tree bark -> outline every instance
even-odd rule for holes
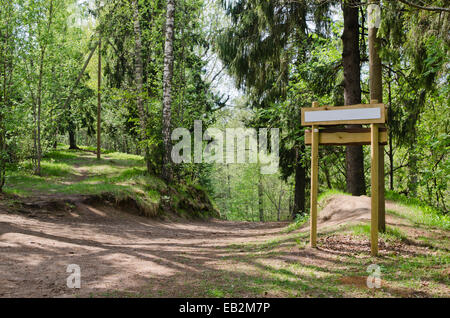
[[[259,218],[260,222],[264,222],[264,218],[263,201],[263,190],[262,179],[262,175],[260,171],[260,167],[258,164],[258,202]]]
[[[306,184],[305,180],[306,174],[306,169],[300,163],[300,153],[305,153],[304,152],[304,146],[301,146],[300,152],[297,149],[296,158],[297,163],[295,171],[295,182],[294,199],[294,203],[292,211],[292,217],[294,220],[297,214],[301,214],[301,215],[305,214],[305,188]]]
[[[369,49],[369,70],[370,78],[369,82],[370,90],[370,98],[371,102],[375,100],[379,103],[383,103],[382,69],[382,65],[379,53],[381,43],[381,39],[377,36],[378,28],[377,22],[378,18],[377,16],[380,9],[379,5],[379,1],[372,1],[369,7],[369,27],[368,31]],[[384,159],[384,145],[379,145],[379,165],[378,169],[379,173],[378,179],[378,192],[379,200],[378,205],[379,209],[378,222],[378,229],[381,233],[385,231],[385,182]],[[378,6],[378,10],[374,9]]]
[[[418,158],[416,154],[416,150],[414,146],[411,146],[409,153],[408,160],[408,171],[409,169],[408,178],[408,195],[411,197],[416,197],[417,195],[418,180],[417,167]]]
[[[170,182],[172,177],[171,174],[171,119],[172,88],[173,66],[174,61],[173,48],[174,26],[174,13],[175,9],[174,0],[167,0],[167,7],[166,24],[165,35],[164,64],[163,87],[163,121],[162,130],[164,151],[163,156],[162,176],[165,181]]]
[[[389,146],[389,183],[390,187],[389,187],[391,191],[394,191],[394,162],[393,143],[393,139],[392,131],[391,128],[388,132]],[[388,78],[389,76],[388,89],[388,103],[389,107],[388,116],[388,122],[391,122],[392,118],[392,100],[391,79],[391,71],[389,68]]]
[[[283,195],[284,195],[283,184],[284,183],[280,182],[280,188],[278,204],[277,209],[277,221],[280,221],[281,215],[281,207]]]
[[[361,104],[360,70],[359,28],[359,21],[358,6],[354,4],[360,1],[354,1],[350,4],[346,0],[343,5],[344,23],[344,29],[342,37],[343,49],[344,89],[344,100],[346,105]],[[355,196],[366,194],[366,189],[364,175],[364,159],[362,146],[347,146],[346,151],[347,180],[347,191]],[[361,125],[348,125],[345,127],[361,127]]]
[[[79,150],[79,148],[76,143],[76,128],[74,124],[70,118],[70,120],[68,129],[69,137],[69,149],[75,150]]]
[[[81,79],[96,49],[99,44],[99,42],[97,42],[91,50],[88,57],[85,62],[74,84],[69,93],[63,108],[68,110],[70,116],[71,113],[70,106],[74,91]],[[69,120],[68,127],[69,137],[69,149],[79,149],[76,144],[75,131],[76,130],[75,126],[71,120],[70,118]]]
[[[292,186],[293,185],[289,184],[289,189],[288,206],[288,217],[291,217],[293,214],[293,207],[292,196],[293,192],[292,190]]]
[[[4,24],[5,22],[5,31],[2,44],[3,49],[0,53],[0,61],[2,61],[3,69],[2,73],[3,77],[2,86],[3,84],[2,90],[0,96],[0,104],[3,109],[0,109],[0,152],[6,155],[7,149],[6,129],[3,115],[10,105],[9,101],[10,85],[12,77],[13,67],[13,62],[11,59],[12,54],[9,53],[12,49],[10,45],[9,19],[5,19]],[[2,191],[5,183],[6,167],[6,159],[3,154],[0,159],[0,194]],[[4,14],[10,15],[13,4],[8,2],[8,6],[5,8]],[[0,35],[0,39],[2,38]]]
[[[226,164],[227,183],[227,195],[226,205],[226,210],[228,213],[231,209],[231,203],[230,205],[231,199],[231,178],[229,164]],[[226,213],[225,215],[225,220],[226,218]]]
[[[102,75],[101,68],[101,38],[99,39],[98,52],[98,75],[97,73],[98,79],[97,85],[98,90],[97,95],[97,159],[101,159],[101,79]]]
[[[42,86],[44,71],[44,62],[47,45],[47,39],[44,39],[44,43],[41,46],[39,70],[39,75],[37,93],[37,103],[36,126],[37,124],[36,131],[36,142],[37,146],[36,151],[36,163],[37,161],[35,172],[36,175],[41,175],[41,159],[42,155],[41,142],[41,124],[42,94]],[[49,35],[52,22],[53,14],[53,1],[50,1],[49,13],[48,17],[47,32],[46,36]]]
[[[63,109],[67,109],[69,106],[71,102],[72,96],[73,98],[73,93],[75,89],[80,81],[93,55],[99,44],[99,42],[97,42],[91,50],[80,72],[79,73],[77,78],[74,84],[69,93],[65,103]]]
[[[144,143],[143,148],[145,160],[147,165],[147,169],[148,173],[152,172],[149,150],[147,143],[147,136],[148,114],[144,107],[143,102],[142,94],[143,90],[143,73],[142,50],[141,30],[140,27],[138,1],[133,0],[133,16],[134,22],[135,44],[135,75],[136,87],[137,99],[136,101],[140,119],[141,137],[141,141]]]
[[[325,175],[327,186],[328,189],[332,189],[331,179],[330,174],[330,172],[327,166],[324,165],[323,170]]]
[[[44,60],[45,54],[45,45],[42,49],[41,53],[39,71],[39,76],[37,92],[37,110],[36,119],[37,123],[36,132],[36,165],[35,174],[41,176],[41,151],[42,153],[41,146],[41,111],[42,103],[41,99],[42,91],[43,69]]]

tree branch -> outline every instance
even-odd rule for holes
[[[416,4],[406,0],[398,0],[402,3],[418,9],[429,11],[448,12],[450,12],[450,8],[437,7],[433,6],[429,7]]]
[[[85,62],[73,86],[70,91],[63,108],[66,109],[69,107],[73,94],[74,91],[81,79],[94,53],[98,46],[99,42],[97,41],[91,50],[88,57]]]

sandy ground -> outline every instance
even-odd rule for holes
[[[180,272],[202,271],[227,253],[226,246],[247,241],[255,242],[268,239],[279,232],[287,223],[264,223],[230,222],[217,220],[205,222],[167,222],[150,220],[146,218],[124,213],[111,205],[91,205],[77,203],[75,208],[61,212],[50,211],[25,216],[20,213],[9,213],[4,209],[0,209],[0,297],[56,297],[87,296],[115,290],[137,291],[141,288],[151,286],[153,279],[159,279]],[[81,289],[69,289],[66,284],[69,275],[66,271],[69,264],[78,264],[81,270]]]

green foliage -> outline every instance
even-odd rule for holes
[[[223,217],[229,220],[237,220],[256,221],[260,220],[259,211],[259,200],[258,191],[260,165],[253,163],[251,164],[214,164],[211,169],[210,177],[211,182],[210,187],[210,191],[215,202]],[[262,207],[265,221],[285,220],[290,218],[292,186],[280,178],[280,174],[277,173],[272,175],[261,175],[262,195]],[[232,112],[226,109],[217,112],[217,122],[213,127],[221,129],[242,127],[244,121],[252,115],[252,112],[241,108],[238,108]]]
[[[124,152],[128,152],[132,149],[138,152],[145,147],[149,147],[150,153],[149,161],[156,172],[160,171],[162,148],[162,102],[163,92],[162,81],[163,71],[162,50],[164,42],[163,31],[165,23],[165,7],[162,1],[145,0],[138,3],[139,21],[141,29],[144,86],[142,96],[147,119],[146,140],[140,141],[141,131],[136,101],[134,64],[135,42],[133,24],[133,12],[131,3],[125,2],[107,1],[100,17],[100,27],[110,43],[104,48],[106,84],[109,89],[104,91],[104,110],[106,114],[103,121],[105,133],[104,143],[110,148],[119,149]],[[212,121],[212,111],[216,106],[217,99],[210,89],[210,84],[205,81],[205,61],[200,56],[208,52],[209,45],[206,40],[206,32],[203,27],[202,11],[206,8],[202,0],[183,0],[177,6],[175,21],[174,48],[174,67],[172,99],[172,126],[192,129],[194,120],[201,119],[206,128]],[[201,168],[197,166],[176,166],[174,171],[181,178],[189,178],[192,174],[199,178]]]

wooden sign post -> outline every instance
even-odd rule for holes
[[[301,121],[303,126],[311,126],[311,131],[306,131],[305,138],[305,145],[311,145],[311,191],[310,196],[311,200],[310,209],[310,243],[311,247],[316,247],[317,241],[317,207],[318,185],[318,149],[320,144],[337,145],[371,145],[371,255],[375,257],[378,253],[378,222],[380,210],[379,193],[380,188],[384,190],[384,183],[380,184],[380,180],[385,180],[380,177],[379,163],[380,159],[379,148],[387,143],[387,132],[385,128],[380,128],[379,124],[384,124],[386,120],[386,114],[385,105],[376,103],[347,106],[334,107],[328,106],[322,107],[318,107],[318,103],[314,102],[311,108],[301,108]],[[329,128],[319,129],[319,125],[347,125],[350,124],[370,124],[370,128]]]
[[[317,235],[317,207],[318,185],[318,161],[319,135],[319,127],[316,125],[312,125],[311,142],[311,184],[310,197],[311,201],[310,216],[310,224],[311,228],[310,233],[310,243],[312,247],[316,247]],[[313,102],[312,107],[318,107],[318,102]]]

